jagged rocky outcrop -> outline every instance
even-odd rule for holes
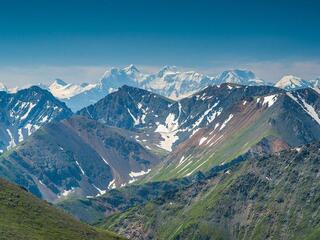
[[[0,92],[0,151],[3,152],[10,149],[27,138],[29,136],[38,129],[48,123],[54,121],[58,121],[70,117],[72,114],[71,110],[62,102],[53,97],[51,93],[38,87],[35,86],[30,88],[22,90],[12,94],[4,91]]]

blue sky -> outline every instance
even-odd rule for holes
[[[133,63],[149,71],[164,65],[175,65],[184,69],[198,70],[210,74],[215,74],[227,68],[248,68],[256,71],[259,76],[268,80],[275,80],[283,74],[292,73],[305,78],[312,78],[320,75],[320,32],[319,1],[277,1],[271,0],[247,1],[163,0],[98,0],[38,1],[34,0],[24,1],[13,1],[1,2],[0,17],[0,80],[9,85],[22,84],[32,82],[47,82],[58,77],[72,82],[93,81],[101,75],[105,69],[111,66],[123,66]]]

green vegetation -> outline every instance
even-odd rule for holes
[[[117,213],[106,219],[103,228],[130,235],[133,228],[139,235],[140,239],[273,239],[320,239],[320,184],[319,180],[320,170],[320,144],[314,144],[298,150],[289,150],[277,155],[248,160],[226,171],[208,177],[182,189],[171,196],[154,200],[127,210],[121,213]]]
[[[162,196],[165,199],[171,196],[180,189],[191,184],[191,179],[180,179],[178,180],[173,180],[162,182],[156,182],[139,185],[133,185],[109,191],[102,196],[94,198],[78,199],[70,199],[59,202],[56,206],[63,209],[77,218],[82,221],[91,224],[95,224],[104,220],[106,214],[110,215],[115,212],[121,212],[138,205],[144,204],[151,200],[158,199]]]
[[[219,143],[213,148],[208,148],[205,152],[195,153],[199,149],[195,149],[193,153],[195,156],[188,162],[193,162],[186,167],[185,164],[179,165],[176,161],[168,164],[164,164],[162,168],[154,170],[150,175],[140,181],[139,183],[143,183],[149,181],[161,181],[173,178],[179,178],[183,177],[188,173],[193,173],[196,171],[203,171],[205,172],[209,170],[214,166],[224,163],[230,162],[232,160],[245,153],[264,138],[269,137],[278,137],[279,135],[276,130],[271,127],[267,120],[270,118],[270,113],[267,111],[260,115],[259,113],[252,124],[246,123],[246,125],[238,129],[238,126],[231,132],[223,138],[224,140]]]
[[[102,240],[123,239],[110,232],[94,228],[79,222],[70,216],[60,210],[56,209],[48,203],[35,197],[21,188],[13,185],[1,179],[0,180],[0,239],[13,240],[17,239],[32,240],[58,240],[70,240],[75,239],[77,240],[92,239]]]

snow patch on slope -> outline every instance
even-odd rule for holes
[[[133,178],[139,177],[147,174],[152,170],[150,169],[149,169],[146,171],[141,170],[140,172],[135,172],[131,171],[129,174],[130,177]]]
[[[76,163],[80,170],[83,175],[85,175],[85,172],[84,171],[78,162],[77,160]]]
[[[270,107],[277,101],[278,97],[278,96],[277,94],[273,94],[275,95],[266,96],[263,98],[263,102],[262,105],[268,105],[268,107]]]
[[[129,174],[129,175],[131,178],[131,180],[129,180],[129,184],[135,182],[138,178],[147,174],[152,170],[150,169],[149,169],[146,171],[141,170],[140,172],[135,172],[131,171]]]
[[[308,115],[310,115],[319,125],[320,123],[320,119],[318,115],[313,106],[309,105],[303,98],[300,98],[300,99],[302,103],[302,105],[299,101],[298,98],[297,98],[291,93],[287,92],[287,95],[302,107]]]
[[[224,121],[219,130],[221,131],[224,127],[225,129],[226,124],[233,118],[233,114],[230,114],[228,118]]]
[[[161,136],[163,140],[159,142],[159,147],[166,150],[170,152],[172,151],[172,148],[173,144],[180,138],[175,134],[177,134],[177,130],[179,126],[178,123],[178,119],[180,118],[175,119],[175,115],[172,113],[170,113],[167,117],[163,126],[163,124],[159,124],[157,127],[155,131],[156,132],[160,133]]]
[[[199,142],[199,146],[203,144],[207,139],[207,137],[202,137]]]
[[[10,130],[8,129],[6,130],[8,134],[10,139],[9,140],[9,146],[7,147],[8,151],[9,149],[15,147],[16,145],[14,138]]]
[[[111,189],[115,189],[116,188],[115,179],[113,179],[108,185],[108,189],[110,190]]]

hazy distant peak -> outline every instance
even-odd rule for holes
[[[275,85],[275,87],[277,87],[288,90],[296,89],[301,88],[305,88],[312,87],[312,86],[311,82],[309,82],[299,77],[292,75],[284,75]]]

